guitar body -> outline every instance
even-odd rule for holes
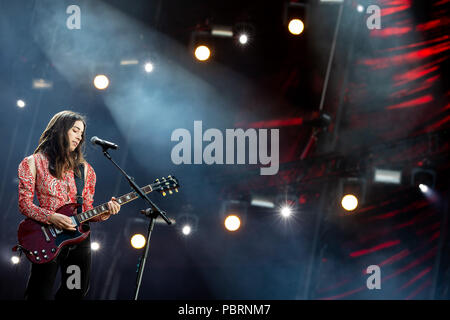
[[[78,223],[77,219],[72,219],[76,225],[76,231],[64,230],[59,229],[52,225],[41,223],[29,218],[25,218],[19,225],[18,230],[18,241],[22,250],[30,261],[34,263],[41,264],[49,262],[56,258],[60,251],[65,245],[76,244],[81,242],[87,238],[90,232],[89,230],[83,230],[83,224]],[[55,212],[71,217],[75,217],[78,204],[73,203],[62,206]]]

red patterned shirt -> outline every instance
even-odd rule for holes
[[[45,155],[41,153],[33,154],[36,171],[36,178],[34,178],[29,166],[28,158],[25,158],[20,164],[18,168],[19,190],[18,202],[20,212],[26,216],[40,222],[50,224],[49,217],[58,209],[62,206],[69,203],[76,203],[76,196],[77,192],[73,170],[66,171],[62,179],[55,178],[48,170],[49,161]],[[86,161],[87,171],[83,193],[83,211],[89,210],[93,208],[93,197],[95,192],[96,176],[92,167]],[[35,193],[40,206],[33,204],[34,194]],[[97,217],[90,221],[100,221],[105,219]]]

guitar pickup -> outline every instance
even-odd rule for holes
[[[41,229],[44,234],[46,242],[50,242],[50,239],[46,231],[44,226],[42,226]]]
[[[54,229],[53,226],[51,226],[47,228],[50,230],[50,231],[53,237],[56,238],[56,234]]]

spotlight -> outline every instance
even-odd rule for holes
[[[283,20],[284,24],[288,29],[290,33],[294,35],[298,35],[302,34],[307,25],[308,4],[300,2],[289,2],[285,3]]]
[[[364,7],[363,6],[359,4],[358,6],[357,4],[357,11],[361,13],[364,11]]]
[[[225,227],[227,230],[232,232],[236,231],[240,228],[241,222],[240,218],[236,215],[228,215],[225,219],[224,223]]]
[[[250,204],[251,206],[267,208],[275,208],[276,205],[275,200],[276,202],[276,198],[275,196],[271,194],[255,193],[252,192],[250,195]]]
[[[187,204],[182,206],[181,211],[182,213],[176,218],[176,222],[180,227],[179,231],[185,236],[191,235],[193,233],[197,231],[199,219],[197,215],[193,214],[194,210],[192,206],[193,205]]]
[[[209,59],[210,58],[211,52],[208,46],[204,45],[199,45],[201,46],[197,46],[194,53],[197,60],[201,61],[205,61]]]
[[[139,60],[135,59],[124,59],[120,61],[120,65],[125,65],[123,66],[132,65],[137,65],[139,62]]]
[[[32,86],[33,89],[48,89],[52,88],[53,84],[51,81],[48,81],[44,79],[33,79]]]
[[[99,243],[94,241],[94,242],[91,243],[91,248],[94,252],[95,251],[99,250],[100,246],[100,245]]]
[[[233,30],[233,34],[235,35],[235,39],[239,44],[243,46],[248,44],[251,40],[255,33],[255,27],[250,23],[246,21],[242,21],[235,24]]]
[[[435,185],[436,176],[436,172],[432,169],[430,168],[426,168],[420,167],[422,168],[413,168],[411,172],[411,185],[414,187],[419,187],[421,191],[425,193],[426,192],[430,190],[428,189],[433,189]]]
[[[212,55],[213,36],[211,30],[209,26],[206,26],[196,30],[191,33],[190,40],[189,49],[197,60],[203,62],[207,61]],[[221,31],[216,31],[219,32]]]
[[[363,204],[365,200],[366,188],[366,181],[364,178],[350,177],[346,177],[348,178],[343,178],[339,181],[338,198],[343,209],[347,211],[355,211],[359,206]]]
[[[419,184],[419,188],[423,193],[427,193],[429,190],[428,186],[424,184]]]
[[[18,264],[20,262],[20,258],[16,256],[12,256],[11,258],[11,262],[14,264]]]
[[[243,45],[247,44],[248,40],[248,38],[247,34],[241,34],[239,37],[239,42]]]
[[[146,238],[141,234],[134,234],[131,238],[130,242],[131,242],[132,247],[136,249],[140,249],[144,247],[146,243]]]
[[[302,20],[298,19],[291,19],[288,25],[288,29],[292,35],[298,35],[302,33],[304,29],[304,24]]]
[[[375,168],[374,175],[374,182],[381,183],[397,184],[401,184],[401,178],[402,172],[399,170],[391,170]]]
[[[17,99],[17,106],[20,108],[22,108],[26,106],[26,104],[23,100],[19,99],[18,101]]]
[[[149,62],[145,64],[144,68],[147,73],[149,73],[153,71],[153,64]]]
[[[358,200],[356,196],[352,194],[347,194],[342,198],[341,203],[342,207],[347,211],[353,211],[357,208],[358,204]]]
[[[188,235],[191,233],[191,226],[189,225],[184,225],[182,229],[182,233],[187,236]]]
[[[216,25],[211,27],[211,34],[212,36],[223,37],[233,37],[233,32],[232,27],[226,26],[220,26]]]
[[[282,208],[280,214],[281,212],[281,215],[285,218],[286,218],[290,217],[292,213],[292,209],[290,207],[286,206]]]
[[[106,89],[109,85],[109,81],[108,77],[102,74],[100,75],[95,76],[94,81],[93,80],[94,85],[97,89],[102,90]]]
[[[244,225],[246,219],[249,202],[245,200],[237,200],[232,199],[223,201],[221,211],[221,216],[223,220],[225,228],[229,231],[236,231]]]
[[[275,201],[276,201],[277,206],[279,214],[284,218],[288,218],[289,217],[293,214],[297,207],[298,200],[298,196],[295,194],[291,188],[287,188],[279,194],[277,196]]]

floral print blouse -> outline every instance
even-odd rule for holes
[[[76,198],[77,190],[75,182],[73,170],[66,171],[62,179],[58,179],[51,174],[48,169],[49,161],[45,155],[41,153],[31,155],[34,159],[36,171],[36,178],[34,178],[29,167],[28,158],[23,159],[18,168],[19,189],[18,202],[20,212],[29,218],[43,223],[50,224],[49,219],[52,214],[63,205],[70,203],[77,203]],[[95,191],[96,177],[95,173],[92,167],[86,161],[87,171],[83,193],[83,212],[93,208],[93,199]],[[91,219],[91,221],[100,221],[104,220],[102,216]],[[40,206],[33,203],[35,193]]]

